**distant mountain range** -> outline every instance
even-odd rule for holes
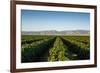
[[[49,30],[45,31],[22,31],[22,35],[89,35],[90,33],[90,31],[88,30],[70,30],[60,31],[52,30]]]

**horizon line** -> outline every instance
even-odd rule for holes
[[[79,29],[81,30],[60,30],[62,31],[56,30],[35,30],[36,32],[39,31],[37,32],[42,31],[59,31],[57,32],[66,31],[91,31],[89,30],[85,30]],[[30,32],[30,31],[31,30],[27,31]],[[26,31],[25,29],[24,31]],[[33,31],[32,29],[31,31]],[[23,33],[23,30],[22,31]]]

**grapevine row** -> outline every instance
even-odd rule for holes
[[[59,37],[57,37],[52,48],[50,49],[49,54],[48,61],[62,61],[69,60],[69,58],[65,56],[65,48],[62,41]]]
[[[40,61],[40,57],[49,49],[55,40],[55,37],[49,39],[45,39],[41,41],[40,42],[35,44],[35,46],[33,43],[30,47],[30,45],[26,46],[24,48],[23,47],[21,52],[22,58],[21,57],[22,61],[23,62],[35,62]]]
[[[77,57],[75,59],[79,59],[80,61],[81,59],[89,59],[90,58],[90,52],[89,49],[85,49],[85,47],[84,47],[74,40],[73,41],[66,38],[61,38],[63,42],[68,48],[69,51],[71,51],[73,53],[77,54]],[[74,42],[73,42],[74,41]]]

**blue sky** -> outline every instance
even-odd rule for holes
[[[60,12],[56,11],[49,11],[33,10],[21,10],[21,19],[22,31],[37,31],[52,30],[60,31],[67,30],[89,30],[90,22],[90,15],[89,13],[71,12],[64,12],[58,11]]]

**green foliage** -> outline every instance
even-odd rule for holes
[[[48,36],[32,35],[22,35],[21,42],[21,61],[26,63],[27,62],[35,62],[52,61],[50,62],[55,61],[63,61],[74,60],[78,60],[89,59],[90,57],[90,43],[89,36]]]
[[[43,53],[44,55],[45,51],[47,51],[50,47],[51,46],[55,39],[55,37],[51,37],[53,38],[45,39],[40,41],[34,42],[31,44],[26,44],[22,45],[22,54],[21,52],[22,58],[21,57],[22,61],[23,62],[31,62],[40,61],[40,59],[39,59],[42,55]]]
[[[65,50],[62,40],[58,37],[57,37],[54,43],[53,49],[52,47],[49,52],[49,56],[48,61],[62,61],[69,60],[66,56],[65,58],[64,52],[65,54]]]
[[[90,45],[89,41],[89,37],[87,36],[71,36],[69,37],[68,35],[67,37],[63,37],[61,38],[63,42],[64,43],[65,43],[68,48],[68,49],[71,53],[76,54],[76,57],[72,59],[77,59],[75,60],[80,59],[78,60],[85,59],[89,59],[90,57],[90,49],[89,45]],[[86,42],[88,44],[84,44],[82,41]],[[87,45],[88,45],[88,46],[87,47]]]

